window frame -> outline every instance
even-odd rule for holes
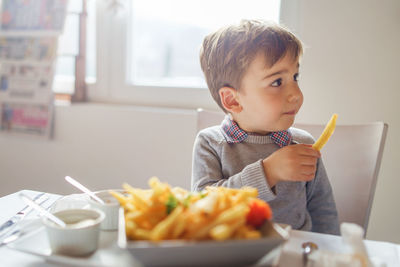
[[[77,61],[81,55],[87,62],[87,51],[86,51],[88,36],[87,38],[88,24],[88,7],[87,0],[80,0],[81,10],[74,10],[72,11],[67,8],[66,15],[65,19],[67,20],[69,16],[77,16],[78,24],[76,29],[77,33],[77,44],[78,48],[77,54],[71,53],[62,53],[57,55],[57,61],[61,57],[70,57],[74,62],[74,68],[73,73],[76,75],[67,75],[57,74],[56,69],[56,62],[54,62],[54,76],[53,81],[52,88],[55,98],[55,103],[63,105],[72,101],[77,102],[87,102],[86,94],[87,96],[87,87],[91,86],[92,87],[95,85],[96,79],[95,77],[88,77],[86,70],[84,79],[85,87],[76,88]],[[85,52],[84,50],[82,53],[81,26],[81,19],[84,19],[84,29],[82,34],[85,35],[83,42]],[[64,32],[66,26],[64,24]],[[60,42],[60,34],[58,42]]]

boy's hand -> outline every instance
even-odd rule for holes
[[[271,154],[271,155],[263,160],[263,165],[269,186],[272,187],[276,185],[280,181],[311,181],[315,176],[317,159],[321,157],[320,152],[312,148],[312,145],[301,144],[297,144],[284,147]]]

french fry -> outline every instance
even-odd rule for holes
[[[249,210],[248,206],[246,204],[242,203],[228,209],[224,211],[216,218],[215,223],[216,224],[221,224],[233,221],[240,218],[245,216]]]
[[[218,212],[220,212],[227,209],[230,205],[229,200],[227,195],[222,192],[219,192],[218,197],[218,207],[217,205]]]
[[[137,210],[135,206],[134,206],[132,202],[128,202],[124,205],[120,204],[123,206],[125,210],[130,211],[135,211]]]
[[[248,225],[242,224],[244,225],[239,226],[234,235],[233,238],[238,239],[256,239],[261,237],[261,232]]]
[[[313,145],[312,147],[317,150],[320,151],[322,148],[327,142],[333,133],[336,126],[337,114],[333,114],[330,120],[326,126],[320,137],[318,139]]]
[[[256,229],[248,229],[248,227],[246,232],[245,230],[244,237],[246,239],[257,239],[261,237],[261,233],[260,232],[255,230]]]
[[[132,237],[132,239],[141,240],[149,240],[150,238],[150,231],[148,230],[138,228],[134,230],[131,235]]]
[[[170,189],[168,185],[161,183],[157,177],[151,177],[149,181],[149,186],[152,188],[153,192],[152,198],[154,199],[170,191]]]
[[[125,219],[129,221],[134,221],[138,218],[142,216],[143,216],[143,212],[135,210],[136,211],[129,211],[125,213]]]
[[[248,208],[246,204],[241,203],[226,210],[220,213],[215,219],[211,218],[210,222],[205,224],[202,228],[198,229],[194,235],[195,239],[204,239],[215,226],[222,224],[226,224],[233,223],[238,220],[245,217],[243,216],[248,212]]]
[[[113,197],[117,199],[121,206],[124,206],[127,201],[128,201],[128,197],[126,197],[122,194],[118,192],[111,190],[109,192]]]
[[[137,189],[132,188],[131,186],[127,184],[123,184],[123,188],[128,192],[130,193],[132,197],[135,201],[133,202],[135,207],[141,210],[146,210],[148,207],[148,202],[146,198],[146,194],[144,192]]]
[[[209,234],[210,230],[216,226],[217,224],[214,219],[215,218],[210,218],[205,220],[204,220],[200,223],[196,226],[198,226],[196,230],[194,231],[189,232],[189,237],[193,237],[193,239],[198,240],[206,239]]]
[[[135,222],[138,226],[140,228],[144,229],[149,230],[153,229],[154,225],[152,225],[152,224],[149,220],[147,216],[142,216],[137,218],[136,218]]]
[[[210,230],[210,236],[215,240],[221,241],[224,240],[231,238],[234,232],[241,226],[245,224],[245,218],[243,217],[231,224],[221,224],[214,227]]]
[[[186,224],[185,216],[182,214],[180,214],[176,220],[175,225],[172,232],[172,239],[176,239],[184,232]]]
[[[182,211],[183,208],[180,206],[176,208],[175,208],[171,214],[162,221],[157,224],[151,232],[150,235],[150,239],[154,241],[158,241],[163,239],[167,236],[169,231],[179,215]]]
[[[231,235],[232,234],[232,230],[230,226],[227,224],[221,224],[214,227],[210,230],[210,236],[215,240],[221,241],[224,240],[228,239]]]
[[[132,231],[137,227],[135,223],[132,221],[128,220],[127,222],[126,220],[126,229],[127,233],[128,231]]]

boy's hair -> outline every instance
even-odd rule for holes
[[[265,57],[266,67],[271,67],[287,54],[292,55],[293,60],[297,60],[302,54],[303,50],[301,42],[293,33],[281,26],[275,23],[258,20],[242,20],[239,25],[234,25],[222,28],[216,32],[205,37],[200,52],[200,61],[208,86],[213,98],[222,109],[226,112],[221,102],[219,95],[219,89],[226,86],[239,90],[241,85],[241,81],[248,67],[258,53],[263,53]]]

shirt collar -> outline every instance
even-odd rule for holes
[[[227,114],[221,124],[222,132],[227,142],[232,144],[235,143],[240,143],[244,141],[248,136],[248,133],[240,128],[236,122],[230,119],[228,115]]]
[[[240,128],[238,124],[234,121],[233,121],[227,114],[221,124],[222,132],[227,142],[231,144],[243,142],[247,138],[249,134],[247,132]],[[287,130],[282,131],[274,132],[268,134],[272,141],[280,147],[282,147],[290,144],[292,140],[292,134]]]

